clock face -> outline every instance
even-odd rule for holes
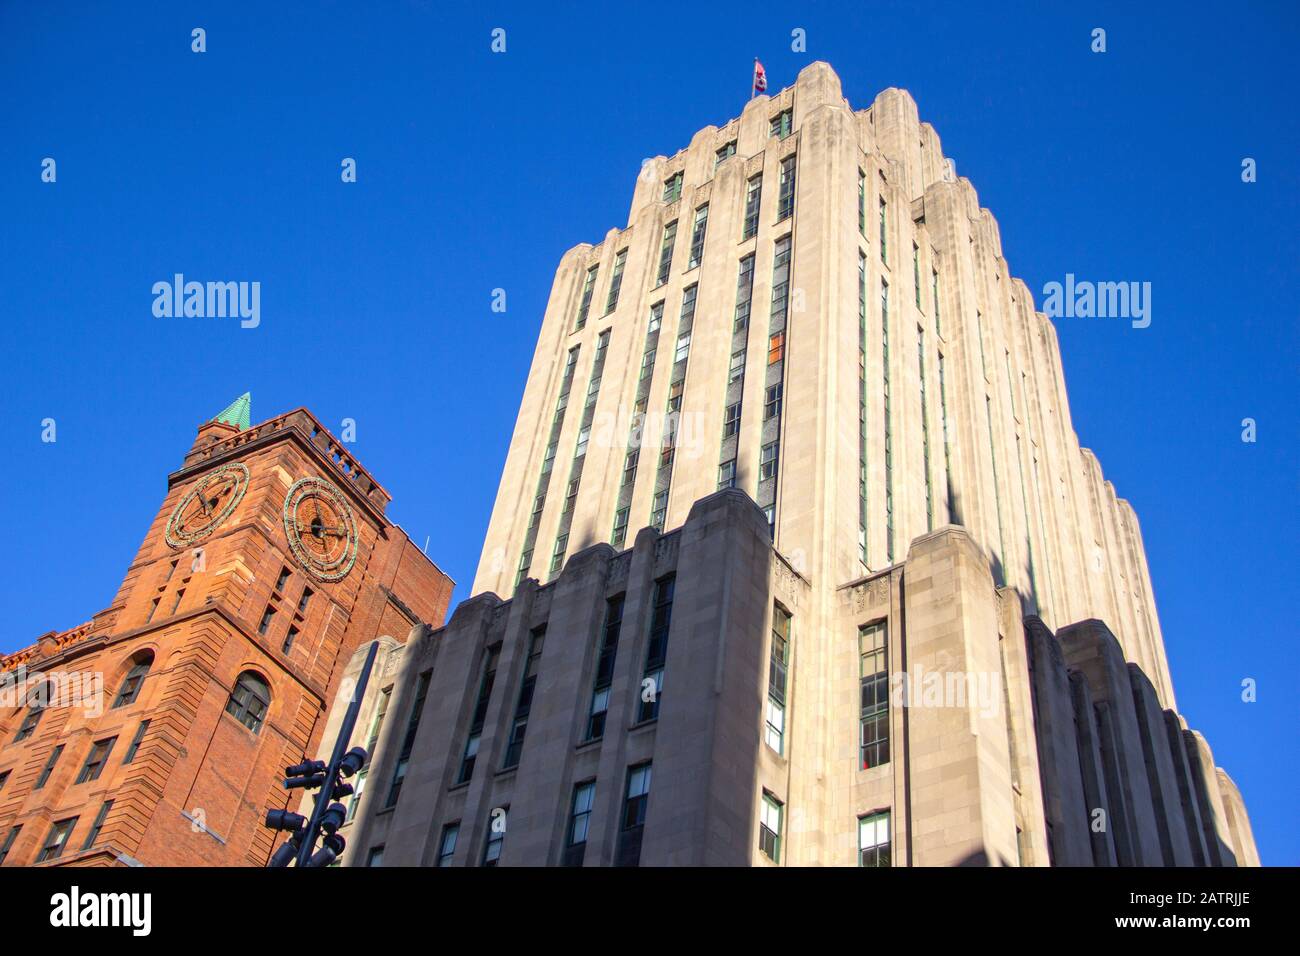
[[[356,523],[343,494],[336,486],[321,478],[309,477],[296,480],[287,493],[283,510],[285,529],[291,551],[304,568],[321,581],[339,581],[349,573],[356,560],[358,543]]]
[[[226,465],[206,475],[177,504],[167,524],[165,538],[168,545],[177,549],[188,547],[211,534],[231,515],[242,498],[249,483],[249,470],[244,464],[236,463]]]

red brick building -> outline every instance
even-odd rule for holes
[[[44,635],[32,646],[0,659],[0,865],[266,865],[276,836],[260,824],[266,810],[292,804],[280,778],[284,767],[315,754],[344,666],[357,646],[385,634],[402,641],[415,623],[442,624],[454,584],[384,515],[391,498],[311,413],[301,408],[250,428],[247,394],[198,431],[111,605],[78,628]]]

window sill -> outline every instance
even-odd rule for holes
[[[502,778],[516,773],[518,769],[518,764],[516,764],[511,766],[502,768],[494,773],[494,778]]]
[[[583,741],[577,744],[575,748],[575,753],[581,753],[589,750],[598,748],[603,741],[603,735],[599,737]]]
[[[647,720],[634,723],[628,727],[628,733],[643,731],[654,726],[658,720],[658,716]]]

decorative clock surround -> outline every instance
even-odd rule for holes
[[[311,574],[321,581],[337,581],[346,576],[352,568],[357,557],[358,539],[356,522],[343,494],[337,486],[319,477],[304,477],[295,482],[286,494],[283,510],[284,527],[290,548],[296,559]]]
[[[241,500],[248,486],[250,474],[248,469],[243,463],[232,463],[221,467],[205,476],[185,495],[172,512],[165,529],[165,541],[173,549],[182,549],[191,546],[214,532],[233,512]]]

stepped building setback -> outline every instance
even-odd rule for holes
[[[749,101],[738,120],[700,130],[682,152],[647,162],[636,180],[627,226],[565,253],[556,273],[470,598],[443,628],[416,627],[406,641],[386,640],[353,743],[375,745],[371,784],[353,809],[346,862],[358,865],[1257,865],[1245,804],[1204,741],[1178,714],[1138,519],[1073,432],[1055,329],[1002,256],[998,226],[904,90],[886,89],[868,109],[853,110],[829,65],[812,63],[789,89]]]

